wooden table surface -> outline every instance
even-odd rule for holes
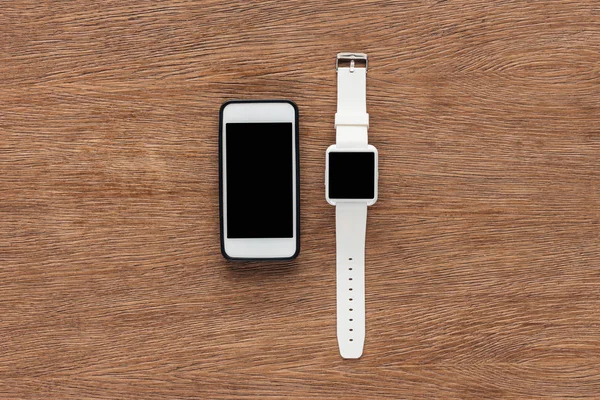
[[[319,399],[485,399],[600,398],[600,4],[596,1],[312,1],[61,1],[17,0],[1,4],[0,25],[0,399]],[[226,99],[288,98],[300,108],[301,200],[301,254],[294,262],[231,263],[224,260],[219,249],[217,136],[219,107]],[[367,244],[367,337],[363,359],[345,362],[338,354],[335,323],[335,250],[334,211],[324,200],[324,151],[335,140],[336,78],[334,59],[338,51],[363,51],[369,53],[368,110],[371,116],[370,141],[380,152],[379,202],[369,209]]]

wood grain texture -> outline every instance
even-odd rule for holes
[[[17,0],[1,4],[0,28],[0,399],[253,399],[278,398],[365,399],[499,399],[600,398],[600,4],[596,1],[285,1],[61,1]],[[300,107],[302,246],[300,257],[292,263],[227,263],[219,252],[217,136],[219,104],[229,99],[289,98]],[[369,53],[368,108],[371,117],[370,140],[380,151],[380,201],[369,210],[367,257],[367,342],[362,360],[341,361],[335,337],[334,209],[324,202],[324,151],[335,139],[333,124],[336,101],[334,54],[345,49]]]

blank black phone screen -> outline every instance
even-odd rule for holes
[[[225,131],[226,220],[228,238],[293,238],[293,194],[293,165],[295,161],[293,150],[293,123],[226,123]]]

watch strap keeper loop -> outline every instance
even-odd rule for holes
[[[342,113],[339,112],[335,114],[335,127],[342,126],[365,126],[368,130],[369,124],[369,113],[360,114]]]

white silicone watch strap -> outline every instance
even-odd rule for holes
[[[366,231],[367,203],[338,202],[336,206],[336,253],[337,259],[336,263],[337,277],[337,335],[340,353],[343,358],[357,359],[362,355],[365,337],[365,239]]]
[[[337,336],[341,357],[349,359],[361,358],[365,339],[365,251],[367,202],[346,202],[338,200],[336,204],[336,249],[337,301]],[[338,89],[337,112],[335,117],[336,137],[336,147],[361,149],[368,147],[368,135],[369,117],[366,111],[366,78],[367,68],[354,67],[354,60],[349,67],[339,67],[337,71]],[[352,60],[352,54],[348,58]]]
[[[336,147],[355,147],[359,148],[368,146],[368,136],[369,116],[366,111],[366,68],[353,68],[351,73],[351,68],[347,67],[340,67],[337,72],[338,88],[337,112],[335,117],[336,137]]]

